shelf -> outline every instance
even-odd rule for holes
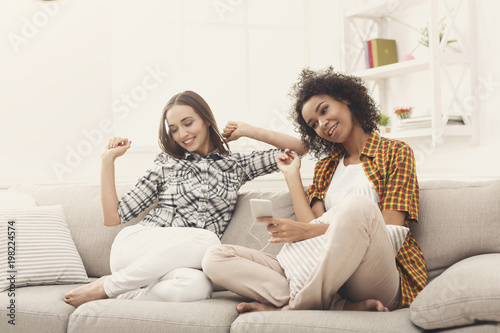
[[[382,136],[388,138],[394,139],[407,138],[415,137],[430,136],[432,135],[432,129],[430,128],[420,128],[422,129],[407,130],[403,130],[394,132],[386,133],[381,133]]]
[[[407,80],[416,79],[423,82],[421,92],[425,93],[422,104],[427,110],[419,113],[427,115],[398,122],[392,129],[392,133],[382,133],[384,137],[396,139],[431,137],[433,144],[440,143],[445,136],[471,136],[474,143],[478,143],[478,112],[476,104],[465,108],[468,97],[477,95],[477,67],[475,50],[476,36],[474,11],[470,11],[474,4],[473,0],[458,1],[455,7],[440,14],[443,6],[448,7],[447,0],[364,0],[362,5],[344,11],[342,41],[344,48],[352,47],[352,53],[344,54],[343,67],[348,74],[359,77],[367,83],[367,87],[378,94],[382,109],[389,107],[400,99],[393,91],[401,88],[390,78],[400,78],[416,73],[425,75],[408,76]],[[393,34],[397,28],[390,22],[397,22],[418,32],[416,28],[411,25],[417,22],[408,18],[413,15],[424,15],[422,10],[426,10],[426,16],[433,35],[432,41],[438,41],[440,21],[446,22],[452,26],[446,33],[458,42],[445,45],[433,43],[415,59],[378,67],[352,71],[355,68],[367,68],[362,60],[366,57],[364,42],[372,38],[390,38],[398,40],[407,37],[403,31]],[[451,110],[444,110],[449,101],[448,109],[456,104],[460,113],[474,115],[457,122],[453,117],[445,118]],[[466,34],[458,30],[457,25],[459,21],[464,23]],[[417,97],[409,90],[404,97],[409,100],[408,94]],[[443,119],[447,119],[446,125]],[[427,86],[432,88],[427,90]]]
[[[426,3],[426,0],[380,0],[378,1],[371,1],[370,3],[355,9],[352,9],[345,12],[345,18],[373,18],[390,16],[392,14]]]
[[[396,128],[392,128],[395,132],[385,133],[381,133],[381,136],[388,138],[395,139],[413,138],[416,137],[432,136],[432,128],[404,129],[399,128],[400,129]],[[448,125],[440,132],[447,136],[469,136],[473,134],[473,130],[472,126],[468,125]]]
[[[372,68],[352,73],[354,75],[366,79],[383,79],[399,75],[402,75],[424,70],[429,69],[431,63],[427,60],[417,59],[411,59],[413,60],[404,61],[388,65]]]
[[[473,129],[471,125],[446,125],[444,129],[444,134],[448,136],[468,136],[472,135],[473,131]]]

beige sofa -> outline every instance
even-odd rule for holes
[[[244,299],[227,291],[215,291],[212,299],[189,303],[170,303],[124,300],[101,300],[87,303],[77,309],[63,303],[63,294],[79,285],[49,285],[21,287],[16,289],[15,327],[9,323],[9,297],[7,292],[0,293],[0,332],[35,332],[39,333],[76,332],[344,332],[423,332],[423,328],[457,332],[500,332],[500,181],[472,182],[440,181],[420,181],[420,223],[411,226],[411,231],[419,242],[427,261],[430,283],[416,299],[411,308],[401,309],[388,313],[317,311],[292,311],[252,313],[238,316],[234,306]],[[38,206],[62,204],[67,223],[88,275],[92,279],[109,273],[109,251],[114,237],[123,226],[109,228],[103,226],[100,208],[99,187],[94,185],[13,186],[9,193],[24,193],[32,196]],[[271,198],[276,216],[294,218],[293,210],[288,193],[284,192],[241,192],[233,219],[221,241],[225,243],[240,244],[259,249],[260,244],[247,233],[250,225],[249,199],[253,197]],[[280,248],[273,244],[265,250],[276,253]],[[120,186],[119,192],[123,193],[131,186]],[[254,234],[264,240],[265,236],[254,229]]]

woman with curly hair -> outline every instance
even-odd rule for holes
[[[427,282],[425,262],[420,248],[407,228],[409,222],[417,222],[419,193],[413,153],[410,147],[403,142],[380,137],[377,132],[377,124],[380,114],[360,78],[339,74],[329,68],[323,71],[304,69],[291,94],[295,101],[292,115],[301,138],[312,154],[321,159],[315,166],[313,183],[304,194],[300,173],[300,159],[288,151],[278,157],[279,168],[284,174],[291,194],[297,221],[274,218],[260,218],[258,221],[267,223],[272,243],[285,243],[277,257],[239,246],[217,245],[208,249],[202,264],[205,273],[216,283],[229,290],[258,302],[241,303],[236,307],[239,313],[270,310],[303,310],[307,309],[330,310],[359,310],[386,311],[408,306]],[[391,235],[400,235],[400,243],[391,240]]]

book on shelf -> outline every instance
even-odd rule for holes
[[[398,62],[397,48],[395,40],[387,39],[373,39],[364,42],[365,57],[366,67],[371,68],[382,66]]]

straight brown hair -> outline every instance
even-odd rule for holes
[[[219,153],[223,155],[227,155],[229,151],[229,147],[227,143],[222,140],[213,114],[208,104],[201,96],[194,92],[188,90],[174,95],[167,103],[163,110],[160,122],[159,131],[159,146],[162,151],[176,158],[184,158],[186,150],[175,142],[171,134],[167,129],[166,124],[166,113],[175,105],[184,105],[192,107],[197,114],[206,122],[210,124],[209,137],[212,144]]]

